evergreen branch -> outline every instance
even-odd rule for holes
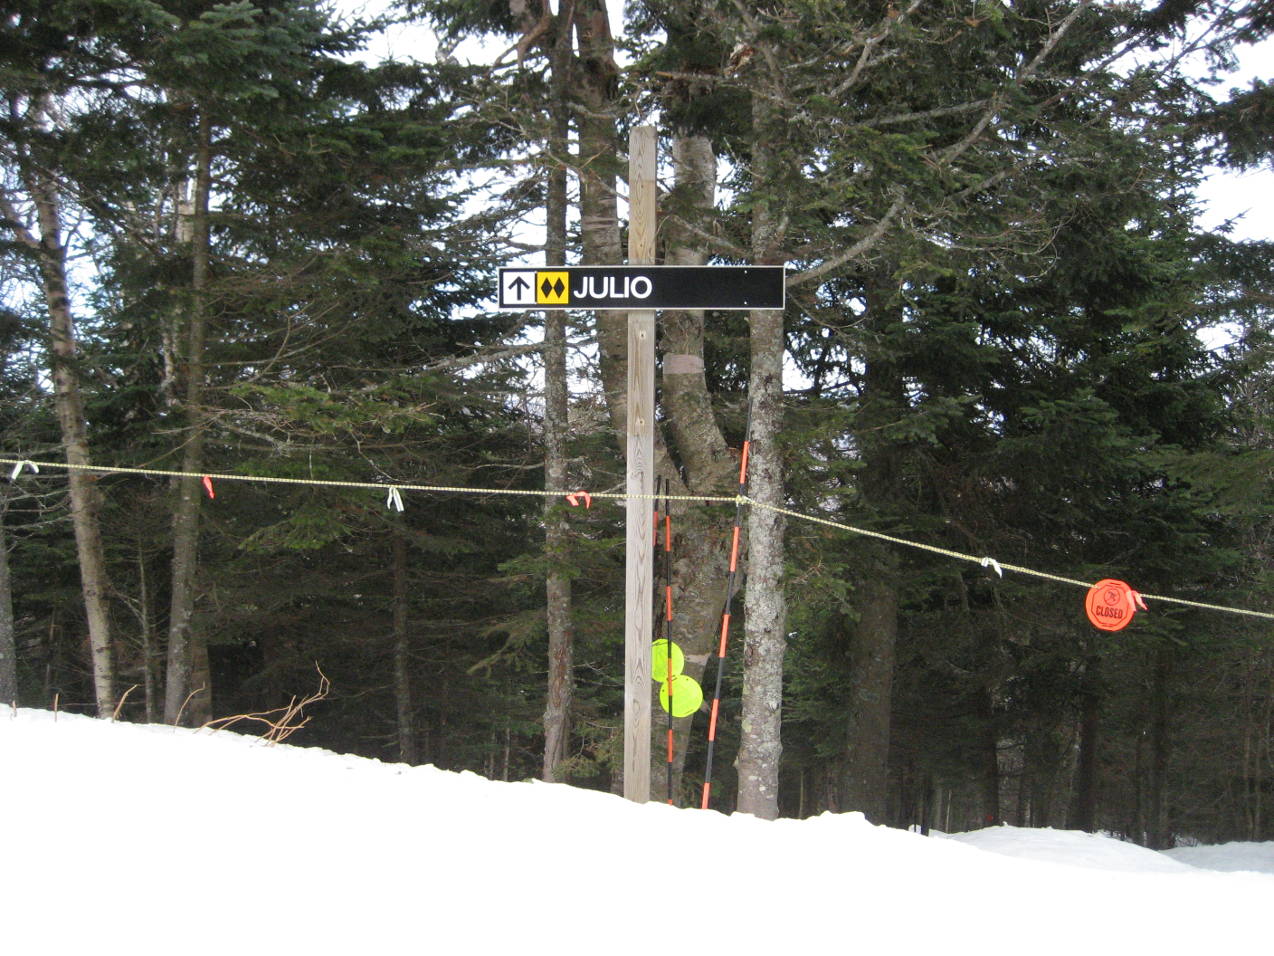
[[[857,85],[862,73],[870,66],[874,65],[872,57],[873,51],[891,35],[895,29],[909,17],[921,4],[924,0],[912,0],[911,4],[903,11],[894,17],[886,16],[884,29],[866,40],[854,68],[848,77],[831,92],[831,96],[838,96]]]
[[[716,248],[722,254],[735,259],[744,260],[748,258],[750,252],[743,247],[724,238],[706,231],[682,217],[672,213],[663,215],[664,222],[675,224],[693,236]]]
[[[873,226],[869,231],[848,249],[816,266],[796,274],[788,279],[789,286],[799,285],[819,278],[839,268],[846,263],[858,258],[876,245],[883,237],[905,205],[905,195],[898,195],[885,213]]]
[[[0,214],[3,218],[3,225],[7,226],[21,244],[33,250],[37,250],[41,247],[39,242],[24,223],[20,214],[10,198],[8,188],[4,187],[0,189]]]
[[[543,343],[529,343],[505,347],[493,352],[477,352],[467,355],[442,359],[424,366],[424,371],[431,372],[464,368],[474,365],[498,362],[507,359],[539,352],[543,350]]]
[[[1075,7],[1049,35],[1036,55],[1013,79],[1013,86],[1019,88],[1037,73],[1048,57],[1082,14],[1087,12],[1093,0],[1082,0]],[[989,99],[986,109],[970,131],[958,142],[947,148],[937,159],[938,165],[947,166],[970,148],[993,122],[1006,101],[1005,91],[1001,90]]]
[[[859,125],[864,128],[873,128],[932,120],[974,111],[989,105],[990,101],[987,97],[962,104],[922,111],[894,114],[865,122]]]

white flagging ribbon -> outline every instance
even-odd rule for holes
[[[995,571],[998,577],[1003,578],[1003,571],[998,561],[991,557],[987,556],[982,558],[979,563],[984,568],[990,568]]]
[[[396,509],[400,514],[405,510],[401,495],[397,487],[389,487],[386,502],[386,507]]]
[[[22,460],[15,465],[10,475],[10,481],[16,481],[20,475],[24,467],[28,467],[32,473],[39,474],[39,468],[35,463],[29,460]]]

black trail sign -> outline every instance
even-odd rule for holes
[[[781,266],[588,266],[545,269],[503,268],[499,270],[499,308],[505,310],[554,309],[660,310],[667,309],[707,309],[726,310],[783,309],[785,302],[785,268]]]

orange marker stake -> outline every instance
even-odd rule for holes
[[[668,697],[666,735],[667,739],[666,800],[669,805],[674,805],[674,778],[675,740],[673,707],[674,647],[672,640],[673,632],[672,573],[672,534],[669,496],[671,488],[671,479],[664,479],[663,484],[664,493],[663,512],[664,543],[663,554],[665,585],[665,616],[664,635],[667,645],[664,686],[668,688]],[[657,549],[660,524],[657,500],[654,515],[654,544]]]
[[[711,703],[706,756],[705,775],[702,792],[701,809],[710,809],[711,782],[725,657],[729,631],[733,598],[736,584],[742,517],[742,500],[746,494],[748,461],[750,452],[750,439],[745,437],[740,459],[739,487],[733,526],[725,603],[723,608],[721,630],[718,651],[714,696]],[[750,436],[750,413],[746,434]]]

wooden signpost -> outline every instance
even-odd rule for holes
[[[624,797],[639,803],[650,800],[651,745],[651,647],[653,639],[653,544],[650,519],[654,488],[655,313],[659,309],[702,309],[725,310],[783,309],[785,292],[783,266],[654,266],[656,246],[656,130],[652,127],[635,127],[629,135],[629,241],[627,265],[499,269],[498,305],[502,310],[595,309],[628,310],[627,434],[626,439],[627,473],[624,724]]]
[[[653,542],[649,519],[654,488],[654,374],[655,310],[635,309],[628,314],[627,435],[627,477],[625,643],[624,797],[643,804],[649,799],[651,730],[651,645],[653,638]],[[629,158],[629,265],[647,265],[654,262],[656,233],[656,130],[642,125],[630,131]]]

